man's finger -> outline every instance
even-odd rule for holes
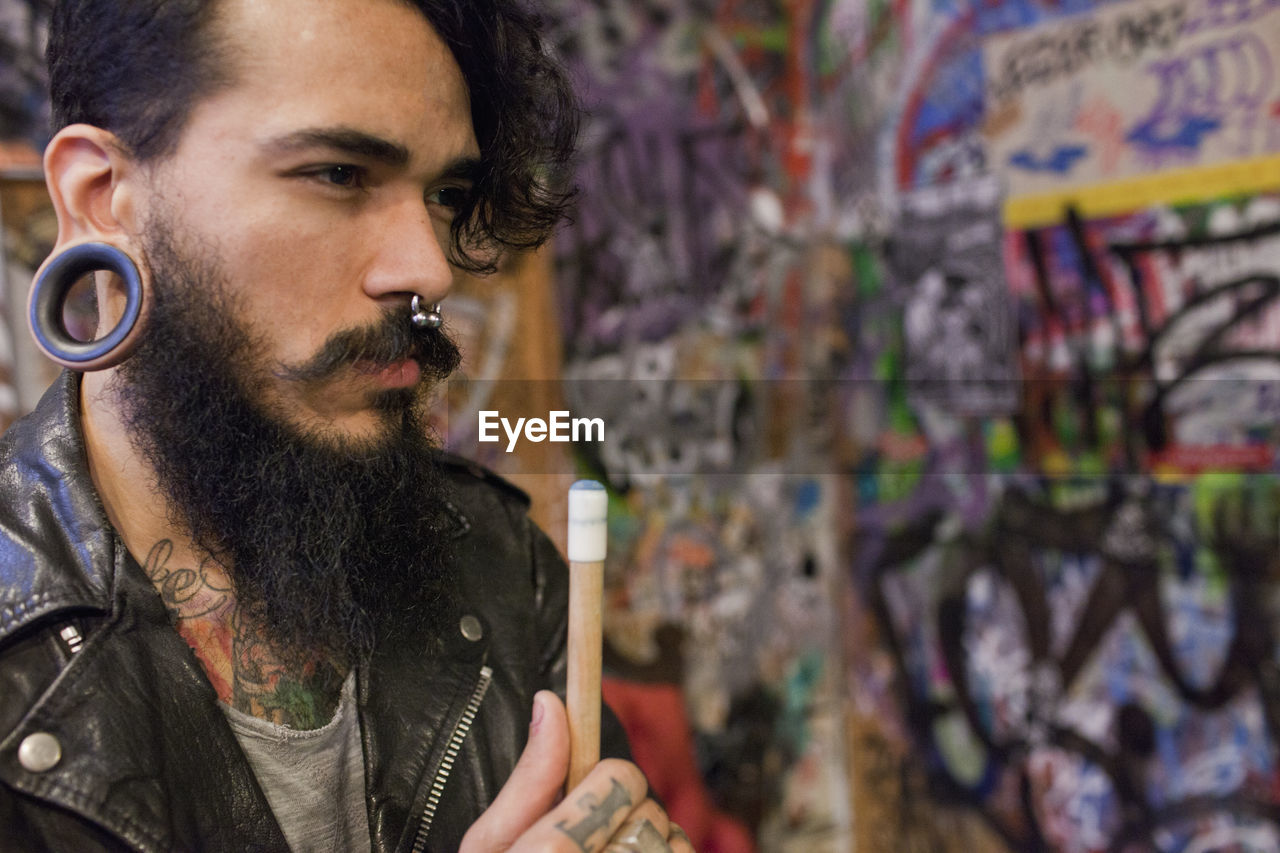
[[[680,826],[672,822],[669,826],[668,842],[673,853],[696,853],[689,837]]]
[[[665,832],[660,831],[650,819],[629,820],[623,825],[605,847],[603,853],[672,853]]]
[[[555,694],[548,691],[540,691],[535,697],[528,742],[511,775],[491,805],[469,830],[463,840],[461,850],[465,853],[492,853],[509,849],[517,838],[549,811],[555,803],[564,784],[569,762],[569,741],[567,720],[563,704]]]
[[[625,822],[614,835],[616,836],[624,836],[644,821],[648,821],[658,832],[663,838],[667,837],[670,824],[669,818],[664,810],[652,798],[645,800],[635,809],[631,813]]]
[[[637,809],[647,802],[647,783],[641,771],[632,763],[616,759],[605,759],[598,764],[585,779],[566,796],[565,800],[541,820],[520,840],[530,844],[530,849],[549,850],[600,851]]]

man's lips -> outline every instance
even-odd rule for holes
[[[385,388],[401,388],[410,387],[418,383],[420,376],[420,367],[415,360],[407,358],[386,364],[381,364],[369,362],[357,362],[356,369],[361,375],[367,376],[377,384]]]

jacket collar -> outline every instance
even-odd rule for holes
[[[29,694],[20,699],[23,712],[14,729],[0,732],[0,782],[81,816],[143,851],[217,847],[201,840],[216,837],[220,827],[239,826],[251,849],[284,849],[284,839],[230,731],[217,708],[215,695],[190,649],[171,627],[164,606],[139,567],[116,537],[91,482],[80,423],[79,376],[66,372],[45,395],[34,412],[13,426],[0,443],[0,482],[7,486],[0,514],[0,641],[62,611],[80,616],[95,613],[105,617],[45,689],[47,675],[23,669],[19,681]],[[27,768],[18,756],[21,744],[34,734],[54,737],[61,756],[49,769]],[[189,762],[196,743],[203,763],[198,772]]]
[[[0,490],[11,497],[0,503],[0,642],[36,620],[63,609],[109,611],[119,543],[100,503],[89,473],[80,421],[80,375],[65,370],[43,397],[34,412],[11,427],[0,442]]]

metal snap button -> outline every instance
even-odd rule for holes
[[[18,750],[18,760],[22,767],[31,772],[40,773],[50,770],[58,764],[61,758],[61,747],[59,741],[54,735],[44,732],[38,732],[26,736],[21,743]]]
[[[469,614],[461,617],[459,628],[463,637],[469,641],[474,642],[481,640],[483,636],[483,628],[482,624],[478,618]]]

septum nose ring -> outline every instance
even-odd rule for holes
[[[416,294],[412,297],[410,307],[411,315],[410,320],[415,327],[437,329],[442,325],[443,320],[440,310],[440,303],[435,303],[424,309],[422,297]]]

